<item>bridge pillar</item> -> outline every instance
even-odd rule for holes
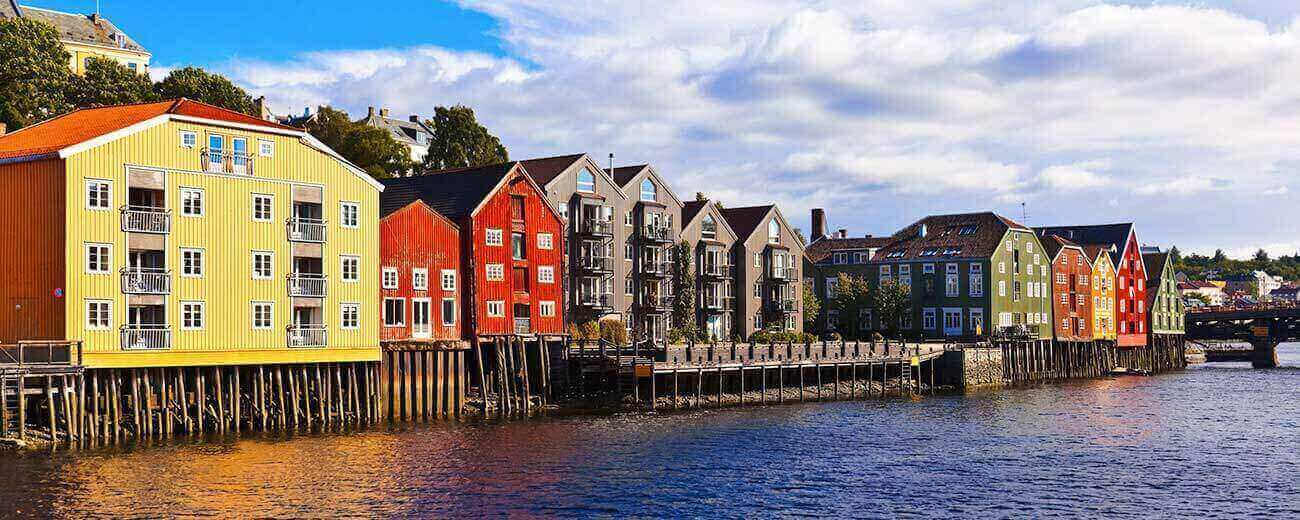
[[[1266,339],[1255,339],[1250,341],[1253,348],[1251,355],[1252,368],[1275,368],[1279,366],[1276,350],[1276,342]]]

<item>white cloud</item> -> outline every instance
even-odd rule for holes
[[[229,63],[227,71],[287,113],[325,102],[357,112],[370,105],[389,106],[398,114],[428,114],[435,105],[467,103],[518,157],[581,151],[618,154],[619,163],[653,162],[685,197],[698,190],[741,204],[777,200],[795,222],[805,222],[807,206],[826,205],[834,219],[876,232],[887,232],[923,214],[947,210],[999,208],[1033,197],[1037,220],[1131,220],[1143,223],[1144,241],[1192,247],[1239,244],[1251,232],[1295,235],[1292,224],[1231,233],[1222,214],[1241,224],[1263,210],[1300,222],[1300,208],[1258,205],[1259,194],[1282,195],[1300,167],[1299,146],[1300,24],[1293,11],[1259,3],[1206,2],[1211,7],[1106,5],[1094,0],[899,0],[585,2],[506,0],[462,5],[496,17],[506,57],[430,47],[314,52],[287,61]],[[1212,193],[1217,219],[1185,197]],[[1077,198],[1070,190],[1095,190],[1105,196]]]

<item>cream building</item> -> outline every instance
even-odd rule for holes
[[[71,56],[69,65],[76,74],[84,74],[89,58],[96,57],[111,59],[141,74],[147,74],[151,55],[146,49],[111,22],[97,13],[89,14],[74,14],[27,6],[21,6],[14,0],[0,0],[0,19],[21,18],[43,22],[55,27],[65,48]]]

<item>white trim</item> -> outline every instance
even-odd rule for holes
[[[382,193],[385,189],[383,185],[372,177],[366,172],[345,159],[337,152],[333,150],[310,134],[305,133],[298,135],[306,145],[328,155],[342,163],[344,167]]]
[[[342,302],[339,307],[340,313],[340,330],[359,330],[361,319],[361,304],[354,302]],[[356,323],[352,326],[347,326],[346,315],[345,309],[350,307],[355,308],[356,312]]]
[[[458,283],[457,282],[457,270],[453,269],[441,269],[439,275],[440,273],[439,287],[444,292],[456,292]],[[451,277],[452,287],[448,289],[445,282],[446,278],[450,273]]]
[[[241,123],[197,117],[171,113],[163,114],[176,121],[201,124],[226,128],[289,136],[300,137],[306,133],[299,130],[291,130],[259,125]]]
[[[352,201],[345,201],[341,200],[339,203],[339,208],[340,212],[339,217],[339,227],[347,229],[358,229],[361,227],[360,220],[360,202]],[[355,217],[356,223],[351,225],[347,224],[347,220],[344,214],[344,208],[348,207],[352,207],[355,211]]]
[[[84,309],[85,327],[89,330],[109,330],[112,328],[113,316],[113,301],[110,299],[100,299],[88,298],[84,300]],[[107,322],[104,326],[95,325],[90,322],[90,308],[91,304],[103,304],[107,305]]]
[[[206,213],[206,198],[205,189],[185,186],[179,186],[177,205],[178,207],[178,214],[183,217],[192,218],[204,217]],[[195,192],[199,194],[199,213],[186,213],[184,204],[186,192]]]
[[[83,207],[89,211],[112,211],[114,205],[113,202],[114,197],[113,180],[109,179],[93,178],[88,177],[84,179],[82,195],[83,195]],[[89,188],[91,183],[101,183],[108,186],[106,197],[105,206],[101,207],[93,207],[89,205]]]
[[[188,300],[180,302],[180,330],[204,330],[206,323],[206,306],[204,301],[200,300]],[[198,326],[188,326],[185,324],[186,306],[197,306],[198,310]]]
[[[270,139],[257,138],[258,148],[257,155],[260,157],[273,158],[275,154],[275,141]],[[271,153],[265,154],[262,153],[263,147],[264,144],[269,144]]]
[[[183,130],[179,130],[180,143],[180,147],[188,149],[192,149],[197,147],[197,138],[198,132],[191,130]],[[194,143],[189,145],[185,145],[185,137],[187,136],[193,137]]]
[[[419,291],[429,291],[429,273],[427,268],[413,268],[411,275],[412,283],[411,281],[412,290]],[[424,282],[422,287],[417,283],[419,279],[419,275],[423,275]]]
[[[180,276],[187,278],[203,278],[206,271],[206,253],[205,248],[187,247],[180,247],[178,253],[180,271]],[[197,274],[187,274],[185,271],[186,266],[185,261],[185,252],[198,252]]]
[[[362,258],[358,255],[339,255],[340,263],[340,281],[344,283],[358,283],[361,278],[360,274],[361,268],[360,259]],[[346,276],[348,272],[345,266],[348,260],[354,260],[356,263],[356,277],[350,279]]]
[[[250,201],[251,205],[252,221],[262,223],[269,223],[274,221],[274,214],[275,198],[274,194],[260,193],[252,192]],[[269,215],[265,218],[259,218],[257,214],[257,203],[258,199],[263,197],[269,199]]]
[[[444,297],[440,299],[440,307],[439,309],[441,317],[440,322],[441,326],[446,327],[456,326],[458,317],[456,298],[452,297]],[[447,302],[451,302],[450,322],[446,313],[442,312],[444,310],[442,305]]]
[[[382,326],[386,328],[402,328],[406,326],[406,299],[399,297],[384,297],[381,306],[381,314],[380,321]],[[389,301],[396,301],[401,304],[402,314],[400,321],[392,324],[388,324],[388,316],[387,309]]]
[[[386,266],[381,268],[381,289],[394,290],[399,289],[400,283],[400,277],[398,269],[395,267],[388,267]],[[387,284],[388,274],[392,274],[393,283],[391,286]]]
[[[73,155],[151,128],[166,122],[170,119],[170,114],[162,114],[126,127],[64,148],[58,151],[59,158],[66,159]]]
[[[250,301],[250,330],[271,330],[274,328],[275,316],[274,310],[275,306],[274,301]],[[262,305],[269,306],[269,311],[268,315],[271,320],[267,326],[257,326],[257,307]]]
[[[275,274],[274,265],[275,252],[268,250],[252,250],[250,253],[250,277],[254,280],[267,280],[274,279]],[[257,257],[263,254],[267,255],[270,259],[269,265],[270,267],[270,274],[266,276],[259,276],[257,272]]]
[[[97,275],[107,275],[112,274],[113,268],[113,253],[114,245],[110,243],[83,242],[83,269],[86,274]],[[105,258],[101,258],[101,263],[104,264],[105,269],[101,271],[94,271],[90,270],[89,261],[89,249],[92,247],[104,247],[106,252]]]

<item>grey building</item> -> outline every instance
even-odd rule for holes
[[[628,234],[622,244],[624,251],[624,265],[632,266],[630,275],[617,282],[632,305],[627,309],[633,317],[631,323],[635,340],[665,340],[670,323],[672,295],[670,247],[678,241],[683,203],[650,165],[638,165],[611,169],[609,173],[629,200],[628,210],[623,216],[621,226]]]
[[[390,118],[388,108],[382,108],[377,112],[372,105],[368,110],[367,117],[358,122],[386,131],[399,143],[409,150],[410,159],[418,165],[422,163],[427,153],[433,137],[433,130],[424,124],[418,115],[410,115],[406,120]]]
[[[629,198],[604,169],[600,168],[586,153],[520,161],[526,171],[545,192],[550,201],[567,220],[565,293],[567,315],[573,324],[603,319],[621,319],[630,326],[628,310],[632,304],[631,297],[623,292],[622,281],[632,274],[633,267],[622,246],[634,232],[622,225],[630,205]]]
[[[717,204],[708,200],[694,200],[685,203],[682,211],[681,240],[689,245],[692,250],[695,279],[696,307],[696,325],[712,338],[722,341],[731,339],[735,317],[735,279],[733,275],[734,263],[732,259],[737,238],[736,232],[730,227]]]
[[[735,313],[737,317],[734,330],[746,338],[757,330],[772,329],[796,332],[803,331],[801,278],[800,273],[805,247],[775,205],[758,206],[722,209],[722,214],[738,237],[733,249],[734,274],[737,292]]]

